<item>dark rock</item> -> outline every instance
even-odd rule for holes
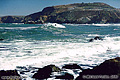
[[[89,69],[83,70],[84,71],[79,74],[81,75],[77,77],[76,80],[88,80],[89,77],[89,80],[120,80],[117,78],[120,78],[120,57],[118,57],[114,59],[107,60],[98,66],[94,67],[93,69]],[[98,76],[103,76],[101,77],[96,77]],[[92,78],[91,76],[92,74]]]
[[[93,39],[96,40],[103,40],[101,37],[97,36]]]
[[[18,70],[0,70],[0,80],[21,80],[21,78],[17,71]]]
[[[49,78],[52,72],[60,72],[62,70],[54,65],[49,65],[47,66],[46,66],[42,68],[41,68],[37,71],[38,72],[34,74],[33,77],[33,78],[40,79],[45,79]]]
[[[97,36],[93,39],[90,39],[89,42],[93,42],[95,40],[103,40],[101,37]]]
[[[69,80],[73,80],[74,78],[74,76],[68,73],[63,74],[65,75],[56,76],[56,79],[62,79]]]
[[[95,39],[90,39],[89,42],[93,42],[94,40]]]
[[[81,69],[82,71],[82,69],[79,65],[75,64],[67,64],[65,65],[61,68],[70,69]]]
[[[3,41],[5,39],[0,39],[0,41]]]
[[[16,68],[25,70],[29,70],[24,66],[17,66]]]
[[[37,71],[33,71],[30,73],[35,73]]]
[[[26,74],[24,72],[20,72],[20,74]]]

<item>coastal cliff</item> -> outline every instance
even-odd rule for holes
[[[24,18],[24,23],[34,23],[32,24],[39,23],[46,23],[50,22],[61,23],[76,23],[80,24],[91,23],[119,23],[120,21],[120,12],[119,10],[104,3],[74,3],[76,4],[61,5],[48,7],[44,8],[41,12],[39,12],[32,14],[29,15]]]
[[[80,24],[84,24],[89,23],[87,24],[96,23],[120,23],[120,9],[117,9],[107,4],[103,3],[73,3],[75,4],[61,5],[53,6],[44,8],[42,11],[35,13],[25,16],[23,20],[19,20],[18,22],[22,22],[26,24],[34,24],[49,23],[47,22],[54,23],[71,23]],[[7,23],[13,23],[15,19],[6,21],[2,19],[1,20],[0,22]]]
[[[22,23],[23,19],[24,21],[24,16],[2,16],[4,17],[0,17],[0,23]]]

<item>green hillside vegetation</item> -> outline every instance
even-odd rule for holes
[[[120,23],[120,9],[117,9],[107,4],[103,3],[73,3],[75,4],[62,5],[52,6],[44,8],[42,11],[28,15],[24,17],[19,17],[11,16],[11,17],[9,16],[1,18],[0,22],[7,23],[11,23],[22,22],[26,24],[34,24],[49,23],[49,22],[56,23],[72,23],[83,24],[90,23],[88,24],[95,23]]]
[[[23,19],[24,21],[24,16],[5,16],[0,18],[0,23],[22,23]]]
[[[120,22],[120,13],[116,8],[112,7],[111,6],[104,3],[74,3],[76,4],[61,5],[49,7],[44,8],[41,12],[36,13],[29,15],[25,17],[24,23],[32,23],[30,24],[43,23],[53,22],[60,23],[81,23],[79,24],[88,23],[116,23]]]

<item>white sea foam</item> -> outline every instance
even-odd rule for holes
[[[112,24],[91,24],[94,26],[110,26]]]
[[[25,23],[13,23],[11,24],[20,25]]]
[[[51,26],[58,28],[66,28],[66,27],[60,24],[56,23],[47,23],[43,25],[48,27]]]
[[[23,66],[30,65],[40,67],[42,67],[49,64],[54,64],[60,66],[64,64],[70,63],[87,64],[89,65],[98,64],[102,63],[104,60],[115,57],[120,54],[120,46],[119,48],[120,42],[120,37],[105,37],[103,41],[96,41],[89,43],[76,43],[60,41],[60,43],[58,40],[50,41],[36,41],[30,42],[23,40],[18,40],[12,41],[9,43],[1,43],[0,45],[4,47],[5,45],[7,49],[9,49],[10,50],[6,50],[0,51],[0,69],[15,69],[16,66]]]
[[[107,26],[105,27],[110,26],[120,26],[120,24],[96,24],[92,23],[94,24],[63,24],[65,25],[78,26],[84,25],[83,26],[85,25],[90,26],[92,25],[95,26]]]
[[[34,26],[32,27],[0,27],[0,29],[10,29],[21,30],[25,30],[29,29],[38,28],[40,26]]]
[[[120,26],[120,24],[91,24],[94,26]]]
[[[43,25],[39,27],[45,30],[46,31],[52,32],[54,34],[60,34],[66,32],[64,29],[65,27],[66,29],[66,27],[60,24],[54,23],[45,23],[47,24],[43,24]]]
[[[97,36],[101,36],[102,35],[94,34],[90,34],[87,36],[95,36],[93,37]]]

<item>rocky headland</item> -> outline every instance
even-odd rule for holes
[[[95,2],[97,3],[77,3],[65,5],[60,5],[47,7],[42,10],[42,11],[28,15],[23,18],[22,16],[22,21],[20,17],[18,18],[12,16],[8,16],[0,18],[0,22],[3,23],[17,23],[15,22],[22,23],[20,22],[27,24],[35,24],[50,23],[48,22],[53,23],[69,23],[80,24],[84,24],[89,23],[87,24],[96,23],[120,23],[120,9],[117,9],[107,4],[103,3],[99,3]],[[11,17],[13,18],[10,18]]]
[[[24,16],[2,16],[4,17],[0,17],[0,23],[23,23],[24,19]]]

